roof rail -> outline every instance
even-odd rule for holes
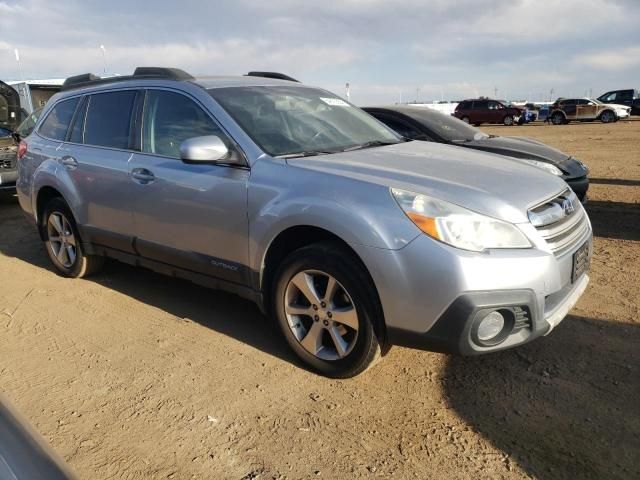
[[[146,77],[163,78],[180,81],[181,80],[192,80],[195,78],[183,70],[177,68],[159,67],[138,67],[134,70],[133,77]]]
[[[194,77],[181,69],[161,67],[137,67],[134,71],[133,75],[118,76],[102,78],[91,73],[78,75],[67,78],[62,85],[61,90],[67,90],[86,86],[130,80],[135,79],[146,78],[163,79],[181,81],[194,79]]]
[[[256,71],[250,71],[244,76],[260,77],[276,79],[285,80],[300,83],[299,81],[285,74],[280,73],[276,72]]]

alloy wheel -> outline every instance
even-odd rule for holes
[[[343,286],[331,275],[317,270],[304,270],[293,276],[289,281],[285,290],[284,301],[284,309],[289,328],[302,347],[308,352],[315,356],[324,360],[334,361],[345,357],[354,349],[358,336],[359,322],[356,308],[351,296]]]
[[[47,221],[47,232],[48,244],[57,262],[65,268],[71,268],[75,263],[77,256],[77,250],[76,240],[69,222],[65,216],[59,212],[52,212]]]

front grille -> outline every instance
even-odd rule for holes
[[[515,317],[514,326],[512,332],[515,332],[524,329],[531,329],[531,321],[528,309],[520,307],[513,307],[513,312]]]
[[[530,210],[529,217],[532,222],[553,253],[557,256],[561,256],[574,248],[582,241],[589,230],[589,223],[586,213],[572,191],[567,190],[560,195]]]

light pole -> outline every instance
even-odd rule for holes
[[[106,74],[107,72],[107,66],[106,49],[104,45],[100,45],[100,47],[99,47],[102,52],[103,60],[103,73]]]
[[[345,84],[346,94],[347,101],[350,101],[350,85],[348,82]]]
[[[14,49],[15,57],[18,64],[18,66],[20,78],[21,81],[24,81],[24,79],[21,66],[20,58],[18,48]]]

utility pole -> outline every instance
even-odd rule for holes
[[[104,45],[100,45],[100,47],[99,47],[102,52],[103,60],[103,73],[106,74],[107,72],[107,66],[106,49]]]
[[[554,88],[552,87],[549,92],[549,101],[553,101]]]
[[[24,81],[23,73],[22,71],[19,53],[18,48],[14,49],[15,57],[18,65],[20,80],[23,81]]]
[[[348,81],[345,85],[346,91],[346,95],[347,101],[350,101],[350,85]]]
[[[416,103],[418,103],[419,99],[419,95],[420,89],[418,86],[416,89]]]
[[[496,87],[494,87],[494,98],[495,100],[498,96],[498,88]]]

